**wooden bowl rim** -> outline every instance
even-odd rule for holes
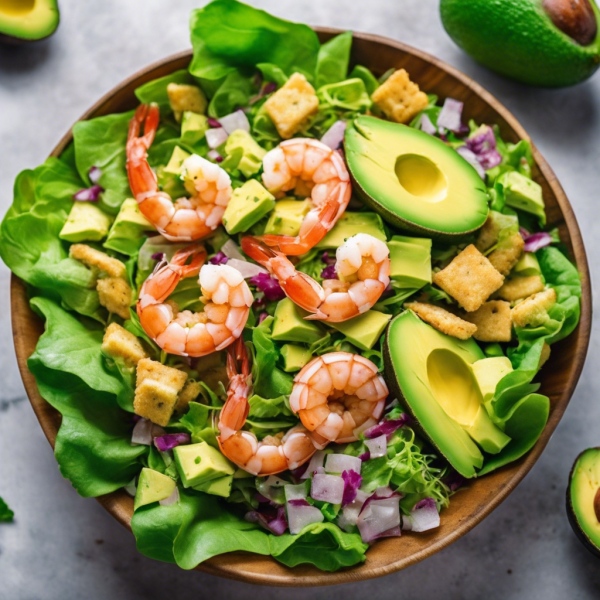
[[[523,458],[516,462],[520,466],[503,485],[496,496],[446,536],[417,552],[398,560],[391,559],[387,565],[371,567],[368,560],[358,566],[333,573],[322,572],[313,567],[302,566],[303,575],[298,576],[298,569],[288,569],[268,556],[253,555],[253,564],[282,568],[286,573],[275,574],[252,569],[240,570],[235,560],[222,564],[221,557],[240,555],[247,559],[248,553],[232,553],[211,558],[198,566],[196,570],[227,578],[255,584],[296,587],[333,585],[370,579],[399,571],[438,552],[463,536],[500,505],[531,469],[541,454],[562,416],[575,389],[585,361],[591,330],[591,290],[588,263],[579,227],[569,200],[549,165],[532,142],[533,156],[541,174],[554,194],[566,225],[576,264],[582,280],[581,317],[577,332],[578,338],[574,362],[567,385],[552,412],[545,428],[534,448]],[[17,315],[25,313],[30,317],[36,318],[28,304],[25,284],[13,274],[11,278],[11,307],[13,334],[18,365],[26,391],[42,429],[53,448],[58,429],[53,418],[58,414],[40,395],[34,378],[27,368],[27,359]],[[465,74],[436,57],[398,41],[380,35],[352,32],[355,39],[385,45],[417,57],[453,77],[489,105],[521,139],[532,140],[513,115],[491,94]],[[78,119],[89,119],[126,86],[130,85],[156,69],[192,56],[190,49],[155,62],[141,69],[109,91]],[[130,523],[133,510],[132,499],[120,490],[96,499],[118,522],[131,531]],[[51,156],[59,156],[72,140],[72,127],[52,151]],[[340,33],[345,30],[326,27],[313,27],[317,33],[329,37]]]

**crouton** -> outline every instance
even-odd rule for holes
[[[547,311],[555,304],[557,297],[554,289],[550,288],[541,292],[535,294],[518,303],[512,310],[512,316],[513,322],[516,326],[521,327],[531,326],[535,327],[544,323],[547,318]]]
[[[426,94],[420,90],[418,85],[410,80],[408,73],[403,69],[399,69],[392,74],[386,81],[373,92],[372,97],[373,101],[389,119],[401,123],[409,122],[416,115],[428,105],[428,99]]]
[[[501,300],[493,300],[485,303],[476,311],[468,313],[464,316],[465,319],[477,326],[477,330],[474,334],[475,339],[484,342],[510,342],[512,335],[512,328],[511,309],[509,303]]]
[[[473,336],[477,329],[476,325],[468,322],[440,307],[424,303],[416,302],[411,302],[403,305],[414,312],[420,318],[431,325],[440,332],[462,340],[468,339]]]
[[[187,379],[187,374],[177,369],[163,365],[159,362],[144,358],[139,361],[137,367],[136,387],[134,401],[134,412],[140,416],[144,417],[161,426],[167,426],[178,400],[179,394],[183,388]]]
[[[493,218],[492,213],[490,215],[479,232],[475,245],[478,250],[483,253],[493,246],[497,243],[501,227],[497,220]]]
[[[523,253],[524,247],[524,241],[521,235],[517,231],[510,236],[500,242],[495,250],[491,252],[487,258],[490,262],[502,275],[506,276],[516,264]]]
[[[201,89],[196,86],[185,84],[169,83],[167,87],[167,93],[170,105],[174,113],[175,118],[178,123],[181,119],[183,112],[188,111],[201,114],[205,113],[207,106],[207,100]]]
[[[200,394],[201,386],[199,382],[192,380],[187,380],[183,388],[179,394],[174,410],[174,414],[180,415],[184,413],[188,410],[189,403],[195,400],[198,396]]]
[[[96,286],[100,304],[108,309],[110,313],[114,313],[127,320],[130,316],[129,307],[131,303],[132,295],[132,290],[128,283],[123,279],[116,277],[107,277],[98,280]]]
[[[314,89],[304,76],[298,73],[294,73],[285,84],[265,102],[265,110],[273,122],[280,136],[285,139],[289,139],[307,123],[310,117],[318,111],[319,102]]]
[[[539,362],[538,369],[541,369],[542,367],[547,361],[550,357],[551,352],[551,348],[550,345],[544,342],[540,356],[540,360]]]
[[[73,244],[70,248],[69,253],[70,257],[83,263],[90,268],[95,267],[112,277],[124,277],[126,272],[125,264],[118,260],[109,256],[103,252],[97,250],[85,244]]]
[[[507,280],[497,293],[497,296],[507,301],[512,302],[530,296],[543,290],[544,288],[544,284],[540,275],[531,275],[533,276],[517,277]]]
[[[142,359],[148,356],[137,337],[116,323],[111,323],[107,328],[104,335],[102,346],[102,351],[111,356],[117,358],[122,358],[127,365],[134,366]]]
[[[472,312],[478,309],[488,298],[494,292],[502,286],[504,278],[478,250],[471,244],[453,259],[449,265],[435,275],[433,281],[451,296],[468,312]]]

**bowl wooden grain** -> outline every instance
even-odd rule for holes
[[[240,552],[215,557],[200,565],[198,570],[220,576],[252,583],[285,586],[308,586],[338,584],[378,577],[405,568],[430,556],[457,540],[490,514],[511,492],[536,462],[561,418],[574,391],[585,360],[591,328],[591,294],[587,260],[581,236],[571,205],[550,167],[534,146],[534,178],[543,188],[549,224],[557,227],[581,275],[583,289],[581,321],[574,333],[554,347],[550,360],[541,373],[541,392],[551,397],[551,410],[548,424],[532,451],[522,459],[469,485],[457,493],[447,510],[442,513],[441,527],[429,533],[409,534],[377,542],[368,552],[366,562],[359,566],[334,573],[324,573],[308,565],[290,569],[267,557]],[[424,91],[438,94],[442,99],[450,95],[465,103],[464,115],[478,122],[498,124],[503,137],[508,143],[530,138],[512,114],[482,87],[449,65],[420,51],[390,39],[360,33],[354,35],[352,62],[365,65],[378,76],[390,68],[405,68]],[[45,435],[53,447],[60,422],[60,414],[42,399],[26,364],[43,330],[43,322],[30,310],[24,284],[13,275],[11,283],[12,324],[17,359],[27,393]],[[80,118],[84,119],[132,109],[137,103],[133,92],[139,85],[187,66],[192,55],[189,51],[165,59],[142,70],[113,89]],[[124,491],[118,491],[97,499],[110,514],[128,529],[133,511],[133,501]],[[57,157],[73,139],[69,131],[51,153]],[[341,32],[334,29],[317,28],[320,39],[324,41]]]

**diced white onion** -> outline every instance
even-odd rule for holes
[[[409,526],[411,531],[416,532],[423,532],[438,527],[440,524],[440,517],[435,502],[431,499],[426,499],[431,501],[418,508],[413,508],[413,509],[408,520],[410,524]],[[403,521],[406,519],[403,516]]]
[[[318,508],[309,505],[305,506],[295,506],[287,503],[287,517],[290,533],[293,535],[300,533],[305,526],[315,523],[323,522],[324,516]]]
[[[338,149],[341,145],[344,137],[344,133],[347,125],[345,121],[336,121],[326,132],[321,139],[321,142],[329,147],[334,150]]]
[[[135,477],[122,489],[124,489],[126,493],[130,495],[131,497],[135,497],[137,489],[136,483],[136,479]]]
[[[422,131],[428,134],[433,135],[437,134],[437,129],[427,114],[423,113],[420,120],[420,127]]]
[[[312,480],[311,490],[310,494],[313,499],[334,504],[339,504],[342,502],[344,489],[344,481],[340,476],[323,474],[315,474]]]
[[[465,146],[459,146],[456,150],[467,162],[473,166],[481,178],[485,180],[485,171],[474,153],[469,149]]]
[[[463,107],[463,103],[452,98],[446,98],[446,99],[438,116],[437,123],[438,128],[444,128],[457,133],[461,127],[461,119]]]
[[[222,157],[221,156],[217,150],[213,149],[207,153],[207,158],[214,161],[218,161],[216,160]]]
[[[301,479],[307,479],[311,477],[316,470],[323,467],[323,464],[326,454],[324,451],[317,451],[312,457],[309,463],[307,468],[301,477]]]
[[[152,433],[153,424],[149,419],[140,418],[135,425],[132,432],[131,441],[131,445],[151,445],[153,440]]]
[[[220,250],[224,254],[230,259],[236,259],[242,261],[246,261],[246,259],[241,252],[238,245],[232,240],[228,239],[223,245]]]
[[[370,542],[389,530],[400,527],[399,497],[394,497],[370,501],[366,507],[360,513],[356,524],[364,542]]]
[[[172,494],[167,498],[159,501],[159,505],[166,506],[171,505],[179,502],[180,497],[179,495],[179,491],[177,487],[176,486]]]
[[[354,501],[343,508],[342,513],[338,519],[338,524],[343,530],[349,531],[356,525],[360,512],[365,502],[369,496],[369,494],[361,490],[357,490],[357,495]]]
[[[285,485],[284,490],[285,494],[285,498],[288,503],[291,500],[300,499],[304,499],[307,497],[306,484],[302,483],[297,485]]]
[[[205,136],[208,145],[210,149],[215,149],[223,144],[228,138],[228,134],[226,130],[222,127],[218,128],[207,129]]]
[[[394,493],[392,489],[388,486],[381,486],[375,490],[374,494],[380,498],[386,498],[390,497]]]
[[[228,260],[227,265],[232,267],[239,271],[245,279],[250,278],[262,273],[268,274],[267,270],[260,266],[245,260],[241,260],[234,258]]]
[[[387,438],[385,434],[378,437],[366,440],[365,439],[365,444],[369,450],[370,454],[370,458],[372,459],[384,456],[387,454]]]
[[[242,130],[248,132],[250,131],[250,125],[246,114],[241,110],[237,110],[232,113],[223,117],[219,118],[219,122],[228,135],[237,130]]]
[[[359,474],[361,471],[362,461],[357,457],[341,454],[328,454],[325,463],[325,471],[329,473],[341,473],[344,471],[348,471],[352,470]]]

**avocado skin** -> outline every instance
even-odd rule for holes
[[[571,482],[572,482],[576,466],[583,454],[591,449],[586,449],[578,455],[574,462],[569,474],[568,483],[566,491],[566,510],[569,523],[573,531],[577,537],[586,548],[590,552],[595,556],[600,558],[600,548],[591,541],[582,528],[575,515],[571,498]],[[595,450],[600,454],[600,447],[596,447],[592,449]]]
[[[440,12],[443,26],[454,42],[475,60],[494,71],[511,79],[527,84],[545,87],[561,87],[573,85],[590,77],[600,65],[600,29],[592,43],[582,47],[556,27],[544,9],[540,0],[440,0]],[[590,0],[597,22],[600,16],[600,12],[594,1]]]
[[[55,17],[49,27],[45,27],[42,35],[35,35],[27,37],[27,35],[12,34],[4,32],[4,25],[2,21],[2,12],[0,9],[0,44],[18,45],[22,45],[34,42],[38,42],[47,39],[56,32],[60,22],[60,12],[57,0],[44,0],[50,5],[51,5],[55,13]]]

